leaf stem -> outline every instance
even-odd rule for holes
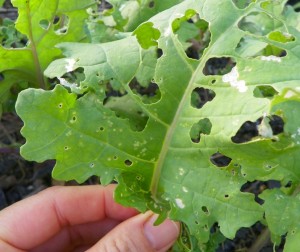
[[[165,159],[166,156],[169,149],[173,134],[176,128],[180,116],[184,107],[184,105],[192,91],[196,78],[201,73],[210,55],[210,51],[214,51],[214,48],[220,46],[218,42],[215,41],[211,46],[207,47],[204,51],[198,66],[192,74],[189,82],[182,97],[175,115],[173,120],[168,130],[165,138],[163,144],[157,163],[157,165],[154,170],[151,184],[150,189],[152,196],[154,200],[158,200],[157,195],[158,190],[159,180]],[[216,39],[222,41],[224,34],[227,34],[231,28],[234,23],[235,25],[239,20],[233,20],[233,24],[230,25],[229,23],[227,30],[224,30],[220,37]],[[186,57],[186,55],[183,55],[183,52],[179,50],[178,54],[182,57],[183,61]]]
[[[201,72],[207,57],[203,56],[202,60],[192,75],[190,80],[184,93],[182,97],[175,115],[165,137],[161,151],[158,159],[157,164],[154,170],[151,184],[150,189],[153,199],[158,200],[157,197],[158,188],[159,180],[165,159],[171,143],[172,138],[180,117],[181,116],[184,105],[192,91],[196,76],[198,75],[198,72]],[[178,54],[182,53],[179,50]]]
[[[33,34],[32,29],[32,22],[30,14],[30,9],[29,2],[31,1],[27,1],[26,12],[29,23],[29,34],[28,34],[31,45],[31,50],[33,58],[34,63],[36,68],[36,77],[40,88],[45,89],[46,89],[45,78],[44,80],[43,72],[41,68],[39,59],[38,54],[36,49],[36,45],[35,43]]]

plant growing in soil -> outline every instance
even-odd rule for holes
[[[132,1],[110,1],[115,6],[101,16],[96,16],[88,25],[92,43],[59,43],[56,50],[62,52],[65,57],[52,61],[45,71],[45,76],[60,83],[48,91],[30,88],[22,91],[17,100],[16,110],[24,122],[22,132],[27,141],[21,150],[22,155],[29,160],[42,161],[48,159],[56,159],[53,175],[56,179],[84,181],[93,174],[99,176],[102,184],[107,184],[114,180],[119,183],[114,198],[121,204],[134,207],[142,211],[149,209],[160,214],[157,224],[167,217],[182,222],[182,234],[174,250],[185,251],[213,251],[226,238],[233,238],[240,227],[248,227],[259,221],[268,226],[274,245],[279,244],[282,236],[286,235],[285,251],[296,251],[300,242],[299,162],[300,130],[299,120],[300,112],[300,37],[299,16],[284,0],[273,1],[269,0],[244,1],[234,0],[186,0],[184,1],[168,1],[169,7],[159,1]],[[278,182],[279,187],[265,190],[255,195],[242,189],[250,182],[271,180]],[[135,23],[126,18],[132,9],[146,12],[151,18],[143,23],[138,13],[133,12]],[[40,15],[37,20],[43,30],[48,23],[45,15]],[[246,132],[250,126],[254,130]]]

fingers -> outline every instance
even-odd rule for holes
[[[157,216],[150,212],[145,213],[147,214],[141,214],[131,218],[125,221],[120,224],[105,236],[95,245],[87,252],[145,252],[164,252],[168,250],[173,244],[176,240],[179,234],[179,224],[169,220],[167,220],[157,227],[152,224],[156,221]]]
[[[6,248],[6,251],[14,251],[31,250],[35,248],[33,251],[65,251],[69,249],[71,244],[75,246],[80,243],[81,246],[88,247],[108,232],[98,243],[89,250],[91,252],[101,251],[106,252],[112,252],[116,251],[127,252],[154,251],[163,252],[170,248],[175,241],[179,233],[179,225],[169,220],[167,220],[159,226],[152,226],[156,218],[151,212],[134,216],[138,213],[135,210],[123,207],[114,202],[113,197],[114,186],[110,186],[105,188],[101,186],[88,186],[84,187],[59,187],[51,188],[35,196],[31,197],[8,208],[0,212],[0,247]]]
[[[106,187],[98,186],[68,187],[56,187],[50,188],[34,196],[19,202],[12,206],[0,212],[0,240],[20,249],[27,250],[31,249],[45,242],[57,234],[66,227],[105,220],[107,218],[118,221],[122,221],[137,214],[137,211],[129,208],[125,208],[113,201],[113,193],[115,186],[111,186]],[[62,237],[67,234],[63,233]]]
[[[116,220],[110,219],[106,219],[98,222],[77,225],[64,228],[57,234],[46,242],[39,246],[31,250],[31,252],[42,252],[65,251],[74,251],[78,248],[82,248],[84,247],[86,248],[78,251],[84,251],[89,248],[101,239],[105,235],[121,222]]]

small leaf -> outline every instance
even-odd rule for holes
[[[300,208],[299,199],[299,195],[293,196],[288,196],[278,189],[274,189],[272,190],[268,190],[262,193],[260,197],[266,202],[262,205],[265,210],[265,214],[267,223],[270,230],[273,235],[281,236],[287,233],[286,242],[284,249],[284,251],[295,251],[296,246],[299,246],[299,228],[300,228],[299,221],[299,214]]]
[[[138,40],[142,48],[147,49],[152,46],[156,46],[158,44],[157,41],[159,39],[160,35],[160,31],[154,28],[152,23],[145,23],[143,24],[137,28],[133,34],[137,36],[137,40]]]

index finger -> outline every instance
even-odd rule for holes
[[[32,248],[48,240],[66,226],[70,226],[80,224],[102,220],[108,218],[122,221],[137,214],[136,210],[130,208],[126,208],[114,202],[113,198],[114,184],[106,187],[100,186],[61,187],[52,187],[36,195],[19,202],[5,209],[0,212],[0,238],[9,244],[18,248],[27,249]]]

